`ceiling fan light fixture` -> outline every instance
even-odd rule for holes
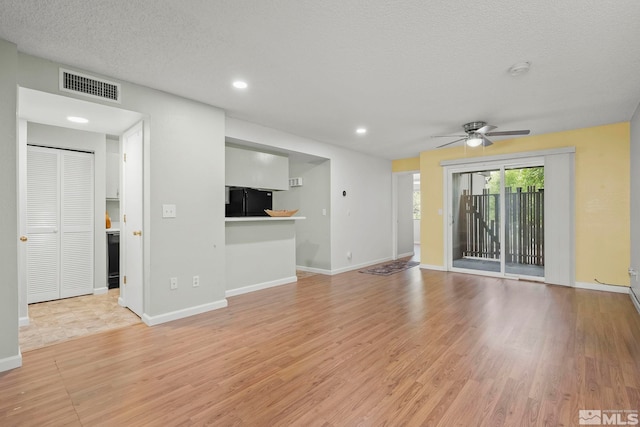
[[[470,147],[476,147],[480,146],[483,142],[483,140],[482,135],[481,135],[477,133],[474,133],[470,134],[466,141],[466,144]]]

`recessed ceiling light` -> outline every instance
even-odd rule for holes
[[[89,122],[89,120],[85,118],[81,117],[73,116],[69,116],[68,115],[67,120],[74,123],[85,124]]]
[[[238,80],[233,82],[233,86],[238,89],[245,89],[249,86],[248,85],[245,81]]]
[[[356,133],[362,135],[367,133],[367,129],[363,127],[361,127],[356,129]]]
[[[512,76],[518,76],[526,73],[530,70],[531,63],[527,61],[528,62],[523,62],[517,63],[511,66],[508,70],[509,74]]]

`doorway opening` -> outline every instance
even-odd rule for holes
[[[19,229],[22,236],[18,250],[19,268],[19,331],[20,345],[23,351],[86,334],[140,322],[140,318],[119,302],[121,288],[114,286],[113,271],[109,266],[108,233],[118,232],[112,228],[108,230],[105,212],[115,210],[114,223],[118,225],[121,179],[121,169],[119,165],[121,138],[125,131],[145,119],[142,114],[117,108],[25,88],[19,88],[19,108],[18,155]],[[40,169],[28,163],[29,144],[76,152],[89,152],[90,177],[82,177],[67,173],[76,169],[62,169],[59,190],[62,210],[56,224],[43,224],[50,227],[53,235],[59,235],[64,244],[54,257],[51,265],[59,269],[57,275],[38,275],[41,270],[33,271],[29,266],[40,266],[43,257],[34,252],[45,229],[32,230],[35,221],[28,219],[28,201],[34,201],[33,188],[28,188],[29,174]],[[49,296],[33,297],[33,292],[41,284],[55,284],[62,290]],[[68,218],[81,219],[89,225],[81,230],[77,225],[64,223],[65,213]],[[82,187],[87,194],[91,193],[84,205],[79,206],[77,186]],[[84,116],[89,123],[75,124],[68,121],[66,116]],[[57,162],[79,163],[75,157],[68,155]],[[45,205],[33,218],[50,215]],[[109,180],[111,157],[115,158],[115,172]],[[82,277],[77,274],[79,266],[91,265],[91,269],[84,268]],[[79,231],[84,231],[82,242],[78,240]],[[64,194],[69,194],[69,203],[64,203]],[[69,237],[65,238],[64,232],[67,225]],[[65,276],[62,268],[70,265]],[[63,184],[72,184],[69,191]],[[32,282],[36,276],[41,282]],[[140,205],[143,196],[140,192]]]

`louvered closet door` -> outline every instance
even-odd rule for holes
[[[94,285],[94,163],[92,154],[29,146],[27,150],[27,285],[28,303],[44,301],[92,293]]]
[[[27,232],[28,236],[27,251],[27,297],[28,303],[32,303],[60,298],[59,273],[60,250],[59,217],[60,206],[59,199],[59,156],[55,150],[29,146],[27,150]]]
[[[93,154],[67,151],[61,151],[62,182],[61,215],[61,267],[60,296],[64,298],[92,293],[94,285],[94,171]]]

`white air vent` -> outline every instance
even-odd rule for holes
[[[294,178],[290,178],[289,181],[289,186],[292,187],[299,187],[303,185],[302,183],[302,179],[301,177],[298,177]]]
[[[91,76],[75,72],[61,68],[59,76],[60,86],[61,91],[69,92],[103,100],[120,103],[121,101],[121,88],[120,84]]]

